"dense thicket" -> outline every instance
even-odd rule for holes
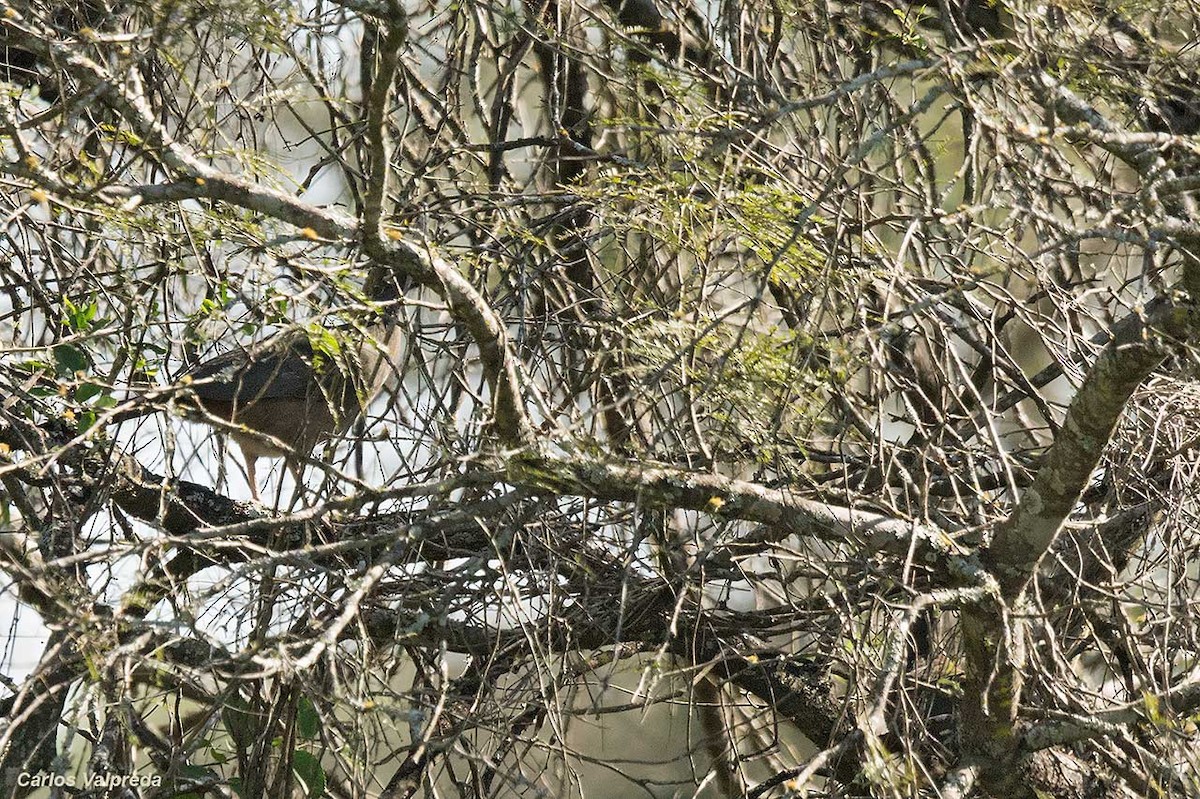
[[[1195,3],[850,3],[524,0],[507,4],[370,1],[0,2],[0,208],[6,227],[0,246],[0,562],[15,624],[44,624],[44,647],[10,632],[4,655],[0,757],[5,795],[27,796],[31,774],[85,782],[122,775],[136,796],[863,796],[1191,796],[1197,783],[1197,535],[1200,120]],[[400,300],[407,340],[385,393],[356,428],[308,456],[301,486],[279,467],[254,505],[238,462],[198,420],[184,372],[201,358],[295,327],[332,358],[378,309],[363,292],[371,268],[393,271],[415,287]]]

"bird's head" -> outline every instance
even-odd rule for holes
[[[396,308],[396,302],[406,293],[415,287],[415,283],[409,275],[399,273],[395,268],[381,265],[371,266],[364,288],[364,292],[367,298],[373,302],[384,306],[383,311],[385,315]]]

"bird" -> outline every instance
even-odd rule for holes
[[[346,430],[380,391],[395,368],[405,337],[395,313],[395,301],[406,288],[391,271],[378,267],[371,272],[364,290],[378,318],[368,325],[327,328],[314,322],[290,327],[250,347],[231,350],[194,365],[180,377],[202,411],[199,418],[228,434],[241,450],[252,499],[260,503],[256,473],[257,459],[283,457],[300,485],[303,461],[320,442]]]

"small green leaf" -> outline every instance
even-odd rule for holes
[[[83,383],[76,389],[74,398],[77,402],[84,403],[100,394],[104,391],[103,387],[94,383]]]
[[[244,751],[250,747],[258,735],[262,720],[260,716],[251,710],[248,704],[242,700],[234,697],[224,704],[222,711],[222,717],[226,730],[230,735],[239,751]]]
[[[94,301],[82,306],[76,306],[69,298],[63,297],[64,312],[64,323],[71,329],[78,332],[83,332],[89,330],[98,310],[98,305]]]
[[[331,364],[337,364],[341,350],[341,341],[328,329],[315,325],[308,328],[307,333],[310,346],[313,352],[312,365],[315,372],[320,374]]]
[[[326,783],[326,775],[317,758],[308,752],[298,750],[293,753],[293,771],[304,784],[309,797],[318,797],[323,794]]]
[[[88,359],[84,352],[70,344],[61,344],[54,347],[53,352],[56,364],[61,375],[73,375],[78,372],[86,370],[88,366]]]
[[[298,731],[302,738],[313,739],[318,737],[320,730],[320,718],[311,700],[302,696],[298,704],[297,717]]]
[[[80,412],[76,417],[76,427],[78,433],[84,433],[96,424],[97,417],[96,413],[91,410]]]
[[[194,781],[204,781],[216,779],[217,775],[212,769],[206,767],[184,763],[179,770],[181,776]]]
[[[147,341],[140,344],[141,349],[147,351],[161,355],[165,355],[169,351],[167,347],[157,343]],[[146,360],[139,358],[137,365],[139,369],[146,369]]]

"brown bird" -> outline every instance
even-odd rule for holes
[[[327,329],[316,325],[289,328],[249,348],[226,352],[194,366],[183,375],[203,411],[237,429],[220,426],[241,448],[252,497],[259,502],[255,466],[259,457],[283,457],[300,483],[303,461],[320,442],[347,429],[379,392],[393,371],[403,343],[403,334],[392,307],[377,309],[378,319],[368,326]],[[379,267],[373,271],[366,288],[367,297],[375,303],[392,304],[402,290],[391,273]]]

